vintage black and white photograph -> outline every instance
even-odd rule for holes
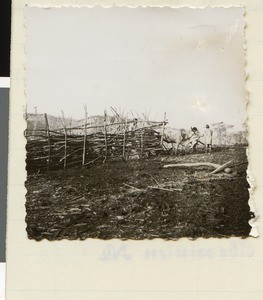
[[[200,237],[211,238],[248,237],[251,229],[249,221],[254,215],[249,206],[249,185],[247,172],[248,164],[247,104],[245,84],[245,60],[244,9],[240,7],[193,9],[189,8],[125,7],[115,7],[105,8],[97,6],[76,8],[70,7],[52,8],[26,7],[25,23],[27,35],[26,46],[26,94],[27,102],[24,115],[27,124],[25,129],[26,147],[26,230],[29,239],[38,240],[84,240],[88,238],[107,239],[128,239],[137,240],[159,238],[167,240],[175,240],[185,236],[194,239]]]

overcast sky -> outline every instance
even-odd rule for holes
[[[177,9],[167,8],[57,8],[47,9],[32,7],[26,9],[27,42],[26,85],[28,112],[33,112],[36,105],[38,113],[48,113],[56,116],[60,115],[63,108],[66,117],[84,118],[83,103],[87,103],[89,115],[103,114],[105,108],[109,111],[111,106],[140,113],[151,110],[151,119],[162,120],[165,111],[171,126],[178,127],[203,126],[207,123],[224,122],[236,125],[239,128],[246,118],[244,55],[244,25],[242,8],[215,8],[197,9],[181,8]]]

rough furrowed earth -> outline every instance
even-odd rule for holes
[[[248,236],[251,228],[248,222],[253,215],[249,208],[249,185],[246,178],[247,160],[245,147],[222,148],[210,154],[203,153],[174,156],[163,156],[131,161],[108,161],[95,163],[85,168],[76,168],[63,171],[52,171],[41,174],[29,174],[26,183],[27,190],[26,201],[26,217],[28,237],[35,240],[82,239],[91,238],[110,239],[114,238],[127,239],[150,239],[154,238],[175,239],[182,237],[226,237],[233,236],[244,237]],[[163,165],[171,163],[208,162],[223,164],[232,159],[237,166],[232,169],[230,174],[222,172],[214,175],[210,175],[211,169],[206,167],[196,168],[172,168],[164,169]]]

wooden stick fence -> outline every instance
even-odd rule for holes
[[[163,122],[155,122],[148,126],[141,127],[134,130],[129,130],[130,121],[123,119],[123,122],[107,124],[107,112],[104,113],[104,124],[100,126],[87,125],[87,110],[85,109],[85,121],[84,126],[75,128],[66,126],[66,121],[63,112],[61,120],[62,128],[51,129],[46,113],[44,116],[46,128],[42,129],[26,130],[27,146],[26,144],[27,156],[26,162],[27,164],[27,170],[32,172],[39,171],[64,169],[72,167],[89,165],[94,162],[99,161],[105,162],[105,159],[120,158],[129,158],[131,152],[137,152],[139,157],[143,157],[158,153],[164,149],[161,145]],[[94,133],[94,129],[100,129]]]

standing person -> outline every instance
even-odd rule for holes
[[[201,136],[197,128],[195,127],[191,127],[192,135],[191,134],[190,139],[189,141],[191,145],[192,150],[193,148],[193,153],[197,152],[196,151],[196,148],[198,143]]]
[[[135,131],[138,127],[138,119],[136,118],[134,118],[133,121],[131,128],[131,131]]]
[[[206,149],[206,154],[207,152],[211,153],[212,147],[212,143],[213,131],[211,130],[209,125],[207,123],[205,131],[203,136],[204,138]]]

